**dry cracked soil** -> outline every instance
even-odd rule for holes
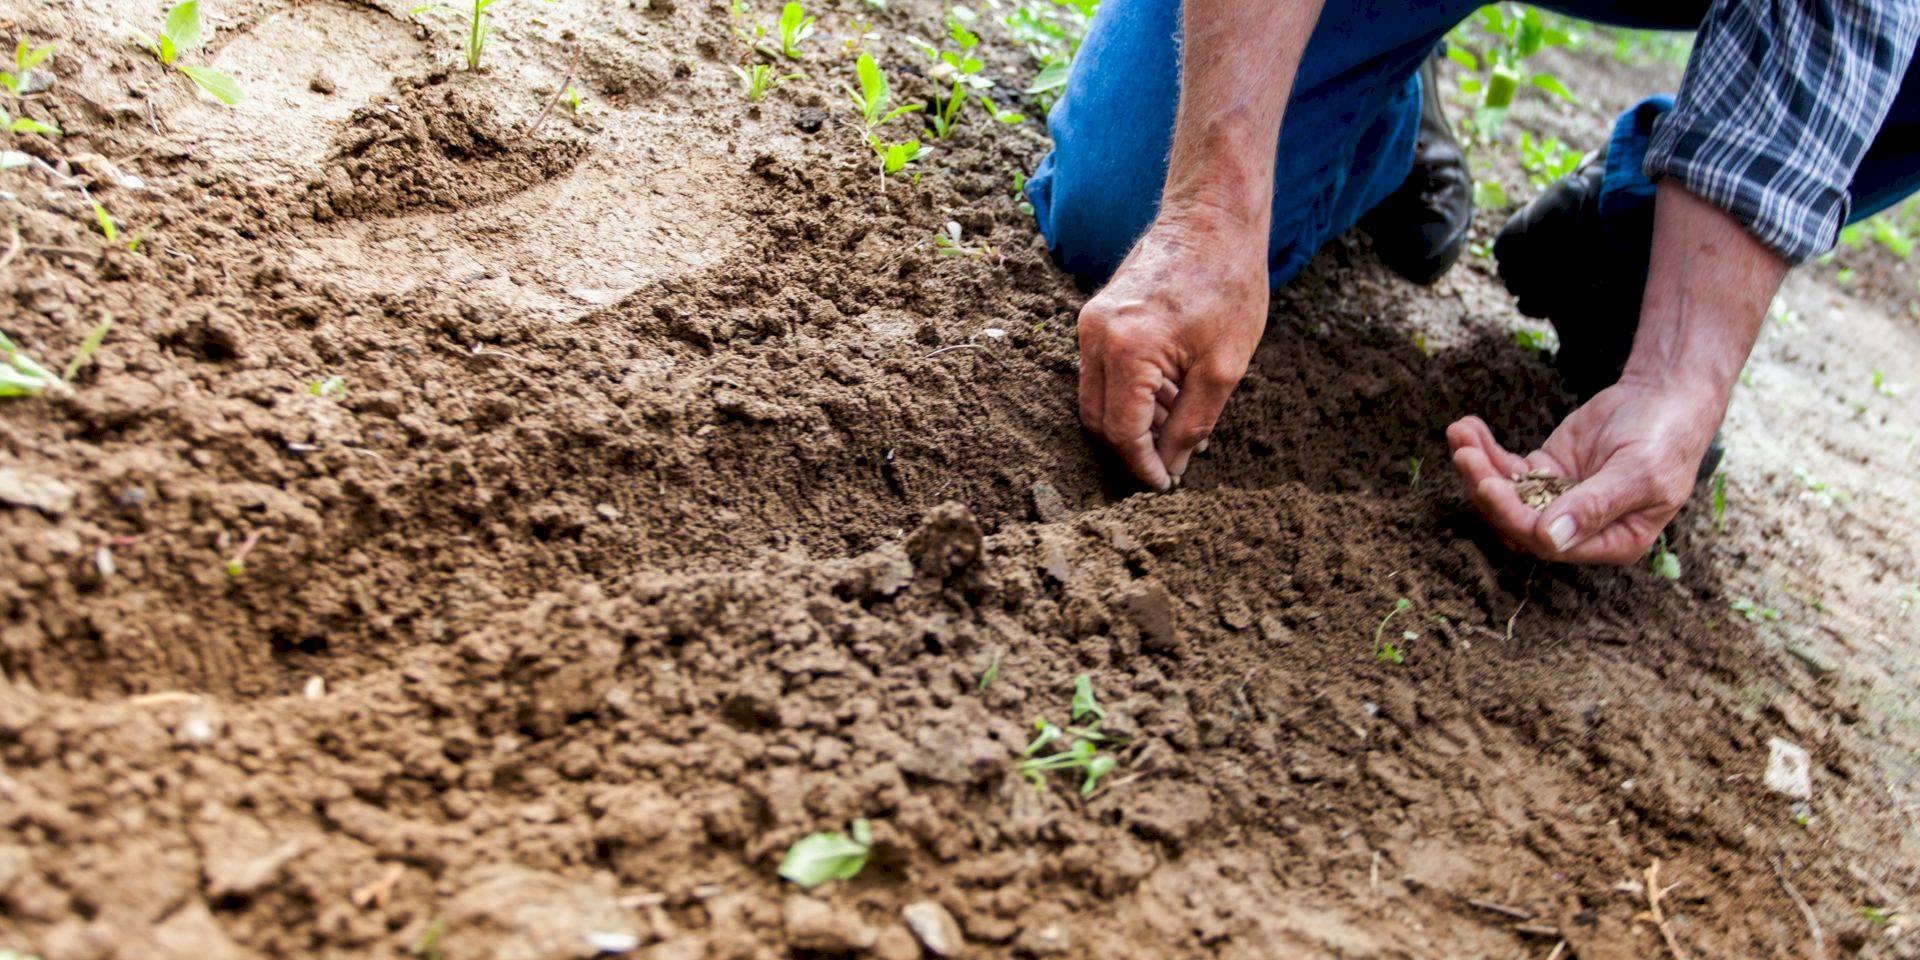
[[[234,75],[249,98],[223,108],[126,40],[162,19],[157,0],[3,3],[0,36],[57,42],[46,87],[13,106],[66,132],[12,138],[38,164],[0,174],[0,330],[53,366],[105,318],[116,324],[69,397],[6,401],[0,421],[0,946],[50,960],[407,957],[510,960],[920,956],[922,940],[965,957],[1920,957],[1920,800],[1916,408],[1891,386],[1920,381],[1911,268],[1871,249],[1796,272],[1733,405],[1721,516],[1704,490],[1669,533],[1684,575],[1542,566],[1506,552],[1471,515],[1446,467],[1444,425],[1476,411],[1516,446],[1538,441],[1570,404],[1550,366],[1515,343],[1513,309],[1479,255],[1427,290],[1393,280],[1357,237],[1336,242],[1275,301],[1268,336],[1209,448],[1174,495],[1132,495],[1077,430],[1074,318],[1083,296],[1055,272],[1011,184],[1046,148],[1042,126],[967,122],[908,178],[881,183],[844,93],[855,45],[877,53],[903,97],[926,97],[925,58],[906,38],[941,33],[938,4],[826,2],[798,78],[749,105],[730,69],[745,53],[722,0],[499,0],[484,70],[462,68],[460,16],[395,0],[220,0],[209,45],[188,56]],[[1599,45],[1554,61],[1585,105],[1530,103],[1513,122],[1591,145],[1617,107],[1678,79],[1671,62],[1620,63]],[[1040,716],[1064,723],[1078,675],[1101,700],[1114,769],[1088,797],[1063,773],[1037,788],[1014,770]],[[794,840],[868,819],[871,857],[858,876],[804,892],[775,873]],[[1000,101],[1041,113],[1021,91],[1035,70],[987,6],[981,30]],[[1782,797],[1762,781],[1776,737],[1811,752],[1811,798]],[[90,195],[142,244],[110,249],[93,225]],[[1526,197],[1526,174],[1508,157],[1483,171]],[[975,255],[944,256],[932,238],[953,221]],[[542,114],[565,85],[587,98]]]

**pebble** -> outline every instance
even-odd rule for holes
[[[948,958],[960,956],[965,944],[958,924],[951,914],[939,903],[929,900],[922,900],[910,904],[902,909],[902,918],[914,935],[925,947],[927,951],[937,957]]]
[[[1071,516],[1071,512],[1059,490],[1051,484],[1043,481],[1033,484],[1031,494],[1034,515],[1040,522],[1051,523],[1066,520]]]
[[[1767,788],[1777,793],[1803,800],[1810,798],[1812,790],[1810,756],[1804,748],[1776,736],[1768,741],[1769,755],[1763,781]]]

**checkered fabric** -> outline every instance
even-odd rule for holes
[[[1669,178],[1740,219],[1763,242],[1796,264],[1831,249],[1848,217],[1850,181],[1900,89],[1920,35],[1920,0],[1717,0],[1704,20],[1673,109],[1656,123],[1644,167],[1650,179]]]

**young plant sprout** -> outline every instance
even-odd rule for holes
[[[1035,718],[1036,736],[1023,751],[1016,771],[1031,780],[1037,790],[1045,791],[1046,773],[1059,770],[1075,770],[1081,773],[1080,796],[1088,796],[1098,789],[1100,780],[1112,772],[1116,764],[1114,756],[1100,753],[1098,745],[1111,739],[1099,731],[1099,724],[1105,719],[1106,711],[1097,703],[1089,675],[1081,674],[1076,677],[1071,707],[1072,724],[1063,728],[1051,723],[1044,716]],[[1045,756],[1035,756],[1042,749],[1069,736],[1076,738],[1067,748]]]
[[[470,10],[465,13],[467,25],[467,38],[465,42],[465,58],[468,71],[476,71],[480,69],[483,56],[491,37],[491,27],[487,21],[488,11],[498,0],[473,0]],[[414,15],[446,7],[445,3],[433,2],[412,8],[409,12]]]
[[[860,84],[859,89],[845,88],[857,112],[870,130],[902,115],[923,109],[923,105],[916,103],[908,104],[889,110],[892,94],[890,85],[871,54],[862,53],[856,63],[856,74]]]
[[[0,334],[0,397],[34,397],[49,393],[60,395],[71,393],[71,389],[61,378],[23,353],[4,334]]]
[[[739,79],[749,102],[759,102],[773,89],[787,82],[801,78],[801,74],[797,73],[778,75],[772,66],[762,63],[756,63],[745,67],[737,65],[731,67]]]
[[[1024,114],[1016,111],[1004,110],[997,106],[991,98],[980,96],[979,101],[993,119],[998,122],[1009,125],[1017,125],[1025,122],[1026,118]]]
[[[173,67],[219,101],[230,107],[244,100],[244,93],[236,80],[210,67],[177,63],[180,55],[198,48],[204,40],[204,31],[197,0],[184,0],[170,10],[158,40],[143,34],[136,34],[138,41],[165,66]]]
[[[977,692],[984,692],[998,677],[1001,664],[1004,653],[1003,649],[996,649],[986,670],[981,674],[977,686]]]
[[[992,81],[983,75],[984,63],[972,53],[980,42],[980,38],[965,26],[957,8],[947,21],[949,37],[958,49],[943,50],[933,44],[913,38],[908,39],[922,49],[935,64],[928,76],[940,83],[950,82],[962,83],[969,87],[983,90],[992,87]]]
[[[892,142],[884,141],[877,136],[869,133],[869,141],[879,160],[881,183],[884,189],[885,177],[902,171],[931,152],[916,139],[911,139],[901,142]]]
[[[51,43],[34,47],[26,36],[22,36],[17,45],[14,58],[14,69],[10,71],[0,70],[0,88],[4,88],[8,94],[16,98],[22,95],[27,89],[28,75],[34,68],[47,60],[55,49],[55,45]]]
[[[342,376],[332,376],[310,384],[308,391],[310,395],[322,398],[329,398],[343,394],[347,383]]]
[[[1726,477],[1724,473],[1715,473],[1712,482],[1712,513],[1716,528],[1723,532],[1726,528],[1725,517],[1727,503],[1726,492]]]
[[[849,836],[834,832],[823,832],[811,834],[794,843],[789,849],[777,871],[780,876],[809,889],[833,879],[849,879],[858,874],[868,861],[873,840],[870,822],[864,819],[857,819],[852,822]]]
[[[784,5],[778,26],[782,54],[789,59],[797,60],[802,58],[799,44],[814,33],[816,18],[805,14],[801,4],[797,2],[789,2]]]
[[[1382,620],[1376,629],[1374,641],[1377,651],[1377,659],[1381,662],[1399,664],[1404,663],[1404,654],[1400,647],[1391,641],[1383,639],[1385,630],[1390,621],[1398,615],[1411,609],[1413,605],[1409,598],[1402,597],[1397,599],[1394,607]],[[1418,637],[1411,631],[1405,631],[1401,638],[1409,641]]]
[[[933,242],[937,253],[945,257],[974,257],[991,260],[1004,263],[1005,257],[998,249],[988,244],[969,245],[964,243],[962,229],[957,221],[948,221],[940,231],[936,232]]]
[[[1653,572],[1659,577],[1669,580],[1678,580],[1683,572],[1677,556],[1669,549],[1666,537],[1662,533],[1650,553],[1650,565]]]
[[[945,139],[953,130],[968,97],[967,88],[956,79],[947,98],[943,101],[936,95],[931,101],[927,119],[936,139]]]
[[[1559,346],[1557,338],[1553,333],[1542,329],[1523,327],[1515,330],[1515,340],[1518,345],[1536,354],[1548,354],[1556,352]]]
[[[91,360],[112,328],[113,322],[112,318],[107,318],[93,328],[83,340],[73,357],[63,371],[62,379],[70,383],[75,377]]]
[[[97,201],[93,201],[92,205],[96,223],[106,241],[113,245],[121,245],[122,232],[106,208]],[[144,238],[144,230],[136,232],[124,245],[130,252],[137,253]]]

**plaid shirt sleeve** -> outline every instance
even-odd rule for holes
[[[1671,179],[1741,220],[1762,242],[1796,264],[1830,249],[1848,216],[1850,180],[1897,94],[1920,35],[1920,0],[1716,0],[1703,23],[1674,107],[1654,127],[1644,169],[1649,177]]]

